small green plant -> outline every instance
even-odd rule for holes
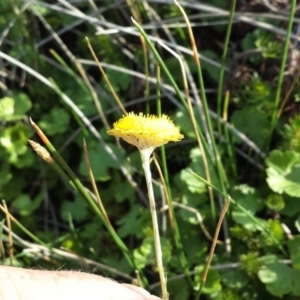
[[[282,54],[282,44],[275,39],[275,35],[260,29],[257,29],[252,32],[247,34],[245,38],[243,39],[242,44],[243,50],[248,51],[254,51],[258,53],[250,56],[250,62],[257,64],[261,63],[265,59],[279,59]]]
[[[290,121],[286,124],[284,126],[282,134],[282,149],[293,151],[299,153],[300,151],[300,113],[289,120]]]

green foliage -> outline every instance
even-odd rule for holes
[[[300,237],[298,236],[293,239],[289,240],[287,243],[288,247],[291,257],[292,261],[292,265],[293,269],[298,270],[299,272],[300,268]]]
[[[266,58],[270,59],[279,58],[282,52],[282,44],[278,41],[275,40],[275,35],[260,29],[257,29],[252,32],[246,35],[242,42],[242,46],[244,51],[250,50],[257,49],[260,54],[255,54],[250,56],[250,61],[256,64],[261,63],[262,59]]]
[[[241,255],[240,258],[241,264],[242,269],[244,269],[248,276],[252,277],[253,276],[257,273],[261,264],[258,259],[256,254],[252,252],[249,252],[249,253]]]
[[[274,220],[270,219],[268,221],[267,227],[269,230],[271,235],[278,241],[282,241],[284,238],[284,232],[281,224],[278,220]],[[271,240],[271,238],[269,242],[268,240],[267,242],[269,245],[273,244]]]
[[[31,11],[34,13],[32,14],[45,16],[51,11],[45,7],[40,5],[41,4],[35,3],[32,5],[31,6]]]
[[[35,212],[40,206],[43,200],[43,194],[41,193],[34,198],[36,199],[31,200],[28,194],[21,194],[13,201],[13,205],[14,207],[18,212],[21,216],[28,216]]]
[[[217,298],[217,299],[232,300],[237,300],[241,299],[234,291],[228,290],[224,290],[222,293],[222,297]]]
[[[34,162],[32,153],[30,149],[28,149],[27,140],[31,137],[31,133],[28,128],[28,127],[23,124],[19,123],[7,128],[1,133],[0,140],[0,147],[1,145],[0,152],[7,161],[14,166],[18,168],[23,168],[31,166]]]
[[[100,262],[127,274],[134,275],[134,271],[116,245],[112,237],[78,192],[69,187],[64,178],[37,156],[28,145],[28,139],[34,139],[42,144],[29,125],[28,116],[32,117],[86,188],[92,190],[83,153],[82,140],[86,141],[92,170],[104,207],[117,234],[129,248],[137,266],[141,268],[150,284],[158,282],[156,262],[153,244],[153,233],[142,166],[138,151],[132,147],[116,141],[106,134],[107,129],[100,120],[90,89],[79,74],[76,64],[80,63],[98,97],[108,124],[112,124],[121,113],[103,77],[96,66],[91,64],[92,57],[86,44],[85,35],[89,39],[100,62],[138,72],[144,74],[144,55],[139,38],[131,28],[129,12],[134,8],[139,9],[141,22],[149,34],[169,41],[166,26],[178,44],[167,44],[180,53],[191,71],[188,86],[197,88],[190,91],[193,109],[204,151],[200,150],[190,113],[185,110],[170,86],[161,67],[161,112],[169,115],[185,137],[182,142],[165,146],[170,193],[181,238],[180,242],[187,260],[188,272],[196,271],[191,278],[192,286],[187,278],[181,276],[183,269],[174,236],[173,220],[169,216],[169,210],[159,210],[166,201],[155,164],[151,165],[160,226],[162,233],[162,254],[167,277],[170,299],[181,300],[196,299],[195,294],[199,288],[217,220],[213,216],[213,206],[217,217],[228,194],[233,200],[218,238],[223,242],[227,237],[231,242],[231,253],[227,256],[224,244],[217,245],[213,258],[214,269],[210,269],[200,299],[230,300],[249,299],[295,299],[300,296],[300,204],[300,137],[299,86],[290,85],[286,75],[281,96],[291,95],[281,112],[274,102],[282,57],[284,39],[277,33],[238,22],[233,25],[226,62],[225,79],[220,90],[221,102],[217,100],[216,91],[221,69],[204,59],[206,57],[219,64],[222,60],[226,27],[217,23],[228,21],[227,17],[216,15],[214,8],[229,9],[227,2],[219,0],[205,1],[207,11],[198,18],[197,5],[190,11],[191,3],[183,3],[187,12],[195,14],[191,20],[197,46],[200,51],[203,80],[211,89],[207,91],[199,79],[193,57],[187,54],[191,47],[188,34],[181,20],[181,14],[176,5],[163,4],[151,7],[160,17],[164,24],[140,2],[121,11],[108,1],[102,1],[100,22],[91,19],[90,3],[71,3],[78,12],[76,16],[53,9],[51,1],[31,4],[22,12],[23,2],[3,0],[0,5],[0,16],[1,50],[54,83],[59,93],[46,86],[42,79],[32,76],[24,69],[5,60],[1,83],[0,116],[0,198],[5,200],[11,213],[33,234],[49,245],[66,249],[88,259]],[[110,82],[128,111],[145,112],[146,79],[134,78],[130,75],[103,65]],[[47,257],[47,261],[33,259],[28,250],[19,245],[14,248],[14,263],[28,267],[38,265],[47,268],[67,264],[67,268],[79,268],[79,262],[67,262],[64,257]],[[177,59],[155,45],[183,95],[182,73]],[[154,74],[157,62],[147,48],[150,77],[149,100],[156,97]],[[92,130],[64,100],[62,94],[67,95],[87,120],[91,121],[96,130]],[[233,135],[233,129],[249,138],[262,151],[257,157],[248,141]],[[285,67],[291,77],[296,77],[295,62],[291,53]],[[269,28],[286,30],[285,24],[260,18]],[[237,11],[241,17],[249,7],[260,11],[253,3],[247,4],[240,2]],[[13,231],[25,240],[29,237],[13,223]],[[50,39],[49,28],[58,33],[61,43]],[[7,234],[0,226],[1,242],[7,247]],[[107,271],[97,270],[104,275],[123,281],[119,276]],[[157,111],[158,101],[149,102],[151,114]],[[209,179],[212,184],[212,199],[207,185],[199,178]],[[209,111],[204,114],[205,108],[202,91],[206,92]],[[272,129],[271,120],[273,115],[279,115],[277,124]],[[156,149],[156,158],[162,166],[161,151]],[[228,109],[224,103],[224,91],[228,91]],[[296,49],[296,41],[290,40],[290,49]],[[213,133],[208,137],[209,120]],[[199,104],[194,93],[199,93],[201,97]],[[47,26],[38,20],[42,15]],[[9,261],[2,259],[0,250],[0,264]],[[237,268],[230,266],[239,261]],[[204,154],[208,165],[206,170]],[[238,170],[234,176],[232,169]],[[225,119],[227,127],[222,126]]]
[[[99,147],[99,145],[95,146],[95,148],[90,148],[89,153],[89,157],[92,167],[94,176],[96,180],[105,181],[109,180],[111,177],[109,173],[109,167],[115,168],[119,168],[119,163],[124,163],[124,153],[121,152],[119,148],[111,144],[107,144],[114,152],[119,162],[114,160],[107,152],[103,147]],[[88,175],[87,171],[84,157],[83,156],[80,165],[80,173],[85,176]]]
[[[285,203],[285,207],[284,208],[280,213],[281,213],[285,216],[290,216],[288,217],[295,216],[298,212],[299,214],[300,209],[299,207],[297,198],[293,197],[290,197],[286,195],[283,195]]]
[[[275,192],[280,194],[285,193],[290,196],[300,198],[300,185],[299,181],[300,171],[300,156],[298,153],[289,151],[283,152],[279,150],[273,150],[265,161],[268,167],[266,171],[268,176],[267,181],[270,188]]]
[[[241,107],[245,107],[255,109],[256,112],[259,112],[267,117],[270,117],[273,111],[274,107],[273,96],[274,98],[272,87],[269,82],[264,81],[256,72],[245,85],[242,81],[239,86],[239,90],[237,94],[234,98],[235,102]]]
[[[298,154],[300,151],[300,114],[299,114],[294,117],[289,119],[288,123],[284,125],[284,128],[282,134],[282,149],[293,151],[297,152]]]
[[[62,219],[66,222],[68,221],[70,216],[75,221],[76,221],[80,222],[85,220],[88,216],[88,209],[87,204],[83,201],[81,196],[77,195],[77,196],[74,201],[72,201],[64,200],[60,208],[60,214]]]
[[[143,209],[140,205],[133,205],[133,206],[128,213],[126,213],[119,219],[117,223],[119,227],[118,233],[120,237],[124,238],[133,234],[138,238],[140,238],[144,236],[147,229],[149,229],[148,225],[147,225],[150,219],[150,215],[148,211],[148,210]],[[140,228],[143,230],[139,231],[136,231],[136,228]]]
[[[240,83],[238,92],[234,99],[240,109],[234,111],[231,117],[232,124],[252,140],[256,145],[265,150],[271,131],[270,117],[274,108],[272,86],[267,82],[263,81],[257,73],[255,73],[247,84]],[[237,142],[241,142],[239,138],[233,137]]]
[[[189,299],[191,293],[188,282],[184,279],[178,279],[180,280],[176,280],[168,281],[168,289],[172,295],[175,295],[172,297],[174,300]]]
[[[26,94],[22,93],[15,92],[12,97],[5,97],[1,99],[0,100],[0,119],[3,121],[12,121],[21,120],[27,112],[31,109],[32,105],[31,101]]]
[[[202,290],[204,294],[213,294],[219,292],[221,289],[221,283],[220,285],[221,278],[219,273],[215,270],[211,270],[208,272],[207,279],[205,285]],[[200,284],[204,271],[204,266],[199,266],[194,270],[197,272],[195,276],[196,288],[199,289]]]
[[[232,116],[231,119],[232,124],[247,136],[257,145],[260,147],[265,147],[265,143],[270,131],[270,122],[266,118],[263,113],[259,112],[256,108],[250,108],[248,107],[243,109],[235,111]],[[242,141],[240,139],[236,138],[239,143]]]
[[[238,290],[245,289],[249,283],[249,279],[243,271],[238,269],[230,269],[232,270],[228,270],[225,272],[221,272],[221,280],[224,285],[229,288],[233,290]]]
[[[295,296],[299,296],[298,279],[299,279],[300,271],[294,270],[288,266],[282,263],[278,262],[274,262],[269,264],[263,265],[258,272],[258,276],[261,281],[266,285],[266,289],[273,295],[281,297],[287,294],[290,294]]]
[[[242,205],[249,213],[253,215],[253,217],[249,216],[249,215],[242,211],[237,207],[234,208],[232,212],[232,217],[235,222],[241,225],[246,229],[250,231],[254,231],[261,230],[264,225],[265,221],[258,218],[254,218],[254,214],[259,211],[263,208],[263,203],[258,193],[255,189],[245,185],[235,187],[232,193],[232,197],[236,200],[236,202]]]
[[[202,69],[208,74],[209,78],[213,80],[214,82],[218,82],[219,78],[220,68],[205,61],[203,61],[202,64]],[[213,61],[216,62],[220,62],[218,57],[215,52],[208,50],[206,50],[201,52],[201,55],[205,56],[209,58]]]
[[[129,74],[121,73],[111,70],[107,70],[107,76],[108,76],[113,87],[115,91],[115,92],[119,92],[123,90],[125,90],[129,88],[130,80]],[[108,92],[110,91],[106,83],[103,83],[103,84]]]
[[[185,136],[186,137],[195,139],[196,137],[195,132],[194,132],[192,123],[189,116],[188,112],[180,110],[177,110],[175,114],[173,115],[172,120],[174,120],[174,123],[180,128],[181,132],[183,132]],[[198,111],[194,110],[194,113],[196,120],[197,125],[202,129],[202,123],[199,117]]]
[[[191,162],[188,167],[182,170],[180,174],[180,177],[183,183],[187,186],[189,191],[193,193],[197,193],[200,194],[205,192],[206,190],[205,184],[192,174],[191,171],[204,178],[206,178],[206,173],[205,166],[203,160],[203,152],[202,154],[200,150],[198,147],[196,148],[191,149],[190,154],[190,158]],[[212,165],[209,165],[209,169],[210,177],[212,182],[215,186],[219,186],[220,184],[217,177],[215,170]]]
[[[143,239],[142,243],[139,247],[135,249],[133,254],[138,267],[143,268],[147,265],[155,265],[154,244],[153,237],[145,237],[147,238]],[[162,238],[161,240],[162,248],[163,261],[166,262],[170,261],[172,248],[170,242],[166,239]]]
[[[67,131],[70,119],[69,115],[64,109],[56,107],[53,107],[48,115],[47,115],[38,123],[41,128],[46,134],[50,136],[65,132]]]
[[[172,56],[166,59],[165,62],[169,70],[173,75],[173,78],[176,80],[177,84],[182,85],[182,80],[183,76],[182,72],[178,59]],[[186,60],[191,72],[196,72],[196,68],[192,57],[191,57]]]
[[[20,122],[24,117],[27,112],[31,109],[32,103],[28,96],[23,93],[14,91],[11,96],[7,96],[1,99],[0,100],[0,120],[3,122],[0,126],[0,155],[4,162],[2,170],[3,174],[0,186],[8,183],[11,178],[10,165],[20,169],[30,167],[34,161],[34,157],[31,151],[28,147],[27,141],[31,136],[32,134],[28,127]],[[4,126],[5,122],[10,122],[11,126]]]
[[[267,197],[266,202],[266,206],[271,209],[276,211],[280,211],[281,210],[285,207],[285,203],[283,197],[281,195],[275,194],[271,194]]]

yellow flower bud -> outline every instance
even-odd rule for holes
[[[184,136],[179,132],[179,128],[175,126],[168,116],[164,115],[160,117],[152,115],[146,115],[146,116],[141,113],[137,115],[132,112],[127,115],[123,117],[113,124],[113,129],[107,131],[107,133],[123,139],[127,142],[136,146],[140,150],[151,148],[154,150],[155,148],[163,145],[171,141],[180,141]]]

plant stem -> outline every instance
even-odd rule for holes
[[[221,136],[221,124],[220,120],[221,120],[222,103],[223,86],[224,80],[225,66],[228,49],[232,27],[234,15],[236,4],[236,0],[232,0],[231,2],[231,6],[230,11],[226,33],[223,50],[221,61],[221,68],[218,83],[217,103],[218,125],[218,132]]]
[[[282,87],[287,58],[288,58],[288,53],[290,44],[290,40],[292,32],[294,19],[296,8],[297,1],[296,0],[292,0],[291,5],[286,34],[282,57],[278,79],[277,87],[275,97],[273,113],[271,121],[271,132],[269,136],[268,146],[270,146],[271,139],[272,133],[276,127],[277,121],[278,110],[280,102]]]
[[[158,222],[156,211],[156,207],[153,189],[152,182],[152,177],[150,167],[150,156],[153,151],[152,147],[145,149],[140,149],[141,159],[142,157],[142,163],[145,174],[146,181],[148,192],[149,203],[152,220],[154,240],[156,257],[157,265],[161,284],[162,294],[163,300],[168,300],[169,296],[167,290],[166,279],[164,273],[163,263],[162,258],[162,253],[160,239],[159,231]]]
[[[201,295],[202,289],[207,278],[207,276],[212,259],[215,248],[217,243],[218,237],[222,223],[224,219],[225,215],[230,203],[230,198],[228,195],[228,198],[221,212],[217,225],[215,232],[214,238],[212,243],[208,258],[207,264],[206,264],[204,272],[202,278],[201,282],[200,287],[196,296],[196,299],[199,300]]]

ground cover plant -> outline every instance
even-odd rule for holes
[[[139,283],[157,295],[176,300],[195,299],[297,299],[300,295],[300,234],[300,199],[299,34],[299,7],[295,1],[186,1],[180,2],[151,0],[147,1],[17,1],[2,0],[0,4],[0,57],[1,61],[0,140],[0,196],[1,200],[0,253],[1,264],[46,268],[85,269],[123,281]],[[146,181],[136,139],[132,146],[109,135],[121,117],[155,115],[152,119],[169,117],[185,138],[170,139],[171,143],[156,145],[150,161],[152,179]],[[155,199],[163,267],[157,263],[156,234],[148,197],[150,193]],[[213,255],[209,255],[219,218],[229,200],[230,204],[222,222]],[[205,268],[210,258],[211,266],[206,277]],[[148,194],[149,182],[154,189]]]

